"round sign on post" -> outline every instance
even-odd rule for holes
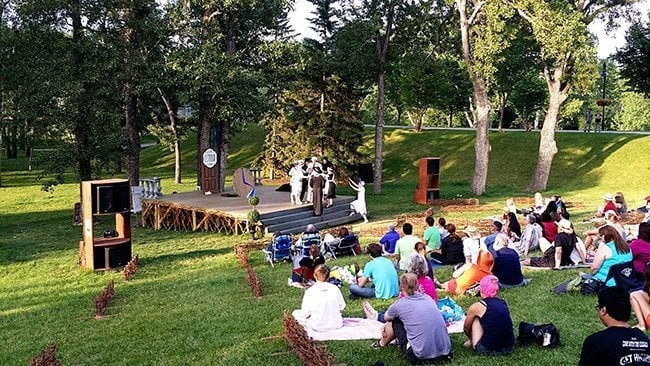
[[[203,164],[208,168],[212,168],[216,165],[217,161],[217,156],[216,152],[212,149],[207,149],[203,154]]]

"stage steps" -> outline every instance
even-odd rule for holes
[[[307,225],[312,223],[319,230],[326,228],[339,226],[357,221],[362,220],[361,215],[357,214],[350,215],[350,211],[349,204],[355,199],[350,197],[334,199],[334,204],[330,207],[323,207],[323,212],[322,216],[313,216],[313,206],[309,204],[298,206],[286,210],[278,211],[271,213],[261,214],[260,221],[264,226],[267,233],[281,232],[295,234],[304,232]]]

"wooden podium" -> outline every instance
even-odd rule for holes
[[[80,264],[82,268],[97,270],[104,270],[126,265],[131,258],[130,189],[129,181],[125,179],[109,179],[105,180],[86,181],[82,182],[82,208],[83,240],[79,242],[80,250]],[[110,230],[112,235],[105,235],[101,233],[96,237],[95,226],[98,221],[109,220],[115,220],[114,230]]]
[[[418,184],[415,193],[415,202],[419,204],[427,204],[431,201],[440,198],[439,183],[440,162],[440,158],[436,157],[428,157],[419,159],[419,167]]]

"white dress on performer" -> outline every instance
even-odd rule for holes
[[[350,206],[353,211],[359,214],[364,218],[364,222],[368,222],[366,215],[367,215],[367,210],[365,196],[365,183],[361,180],[358,184],[353,181],[349,179],[349,183],[351,188],[357,192],[357,199],[351,202]]]

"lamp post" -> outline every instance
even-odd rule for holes
[[[606,102],[606,79],[607,73],[606,64],[606,60],[604,60],[602,65],[602,69],[600,73],[602,80],[602,101],[603,99],[602,108],[602,124],[601,129],[605,130],[605,108],[607,103]]]

